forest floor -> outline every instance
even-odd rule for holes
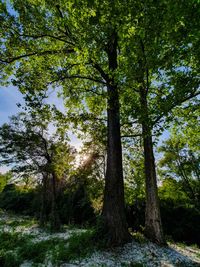
[[[75,267],[79,266],[88,267],[104,267],[109,266],[118,267],[152,267],[156,266],[167,267],[177,266],[178,267],[183,266],[187,267],[192,266],[200,266],[200,249],[196,246],[187,246],[183,244],[168,243],[168,247],[161,247],[147,241],[139,234],[135,234],[135,240],[122,247],[106,250],[96,250],[93,245],[88,243],[89,238],[93,230],[87,229],[79,229],[65,226],[62,231],[58,233],[51,233],[47,230],[40,229],[36,221],[28,217],[14,215],[0,211],[0,267],[46,267]]]

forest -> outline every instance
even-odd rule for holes
[[[0,89],[17,90],[24,100],[20,103],[11,103],[18,106],[19,111],[0,124],[0,167],[7,167],[6,172],[0,171],[0,267],[68,266],[130,266],[134,267],[151,266],[200,266],[200,154],[199,150],[200,138],[199,72],[200,46],[200,0],[56,0],[0,0]]]

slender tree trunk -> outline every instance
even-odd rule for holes
[[[143,111],[142,118],[142,132],[143,138],[144,154],[145,172],[146,194],[146,200],[145,223],[145,234],[148,238],[154,242],[161,244],[165,244],[166,243],[164,238],[161,220],[159,202],[158,196],[157,181],[155,163],[153,148],[152,135],[150,121],[149,123],[148,107],[146,95],[146,90],[142,88],[140,90],[140,94],[141,106]]]
[[[52,204],[51,209],[51,228],[54,232],[54,230],[59,230],[60,228],[60,220],[57,208],[56,199],[56,185],[57,179],[55,174],[53,171],[52,176],[52,201],[51,206]]]
[[[124,190],[123,178],[122,157],[122,152],[120,130],[120,118],[119,103],[118,90],[117,86],[114,82],[114,79],[111,79],[107,87],[108,94],[107,109],[108,122],[107,133],[107,166],[105,182],[104,201],[103,206],[103,210],[102,214],[106,231],[107,231],[108,244],[113,245],[120,245],[130,240],[130,236],[128,232],[128,228],[125,215]],[[115,33],[111,37],[107,52],[109,61],[109,70],[114,71],[117,67],[117,37]]]
[[[42,185],[42,196],[41,201],[42,199],[41,203],[40,218],[40,224],[43,228],[46,225],[47,221],[47,204],[46,206],[47,202],[47,181],[48,177],[47,174],[43,174]]]

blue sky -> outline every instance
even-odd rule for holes
[[[18,108],[17,103],[21,103],[22,104],[24,103],[23,96],[17,88],[18,87],[10,86],[6,87],[0,86],[0,126],[4,123],[10,122],[9,121],[9,117],[16,114],[20,112],[20,108]],[[65,110],[62,99],[57,97],[56,92],[52,92],[49,97],[48,102],[48,103],[53,104],[55,104],[61,111]],[[71,134],[70,136],[71,140],[71,144],[77,148],[79,148],[82,143],[82,142],[73,135]],[[5,166],[1,166],[3,167],[0,167],[0,172],[6,172],[9,168]]]
[[[16,87],[12,86],[7,86],[9,87],[0,87],[0,125],[2,125],[4,123],[9,121],[9,116],[11,116],[15,114],[19,111],[19,109],[16,104],[19,103],[23,103],[23,99],[22,94],[18,91]]]
[[[21,103],[22,104],[24,103],[23,98],[23,96],[17,88],[17,87],[12,86],[5,87],[1,86],[0,89],[0,126],[4,123],[8,122],[10,116],[17,114],[20,110],[17,105],[17,103]],[[48,103],[56,105],[58,109],[59,109],[64,112],[65,108],[64,109],[63,101],[62,99],[57,97],[57,93],[55,91],[50,94],[48,99]],[[71,134],[70,136],[71,140],[71,144],[77,148],[79,148],[82,144],[81,140],[77,139],[76,136]],[[165,139],[169,137],[169,133],[168,131],[164,131],[164,132],[160,139],[159,144],[159,146],[162,142],[164,138]],[[9,169],[5,166],[1,167],[0,168],[0,172],[5,172]],[[156,157],[158,157],[157,153],[156,152]]]
[[[9,121],[9,117],[15,114],[19,111],[19,109],[16,104],[17,103],[23,103],[23,98],[21,93],[16,88],[12,86],[4,87],[1,86],[0,89],[0,125]],[[0,172],[6,172],[9,168],[5,166],[1,167],[0,168]]]

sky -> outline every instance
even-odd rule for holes
[[[20,110],[20,109],[17,105],[17,103],[24,104],[23,96],[17,88],[18,87],[10,86],[6,87],[0,86],[0,126],[4,123],[5,123],[9,122],[9,117],[13,116],[11,115],[16,115]],[[63,104],[63,100],[60,98],[58,98],[56,92],[52,92],[49,96],[48,101],[46,101],[50,104],[55,104],[57,108],[63,112],[64,112],[65,109]],[[82,142],[74,135],[73,134],[69,134],[71,141],[71,145],[75,146],[77,149],[81,147]],[[0,166],[0,173],[4,173],[9,170],[9,168],[5,166]]]
[[[1,85],[0,90],[0,125],[2,125],[4,123],[9,121],[9,117],[15,114],[19,111],[19,109],[16,104],[19,103],[23,103],[23,99],[22,94],[18,91],[16,87],[13,86],[3,87]]]
[[[18,108],[17,103],[21,103],[23,105],[24,103],[23,96],[17,88],[11,85],[11,86],[6,87],[0,86],[0,126],[4,123],[10,122],[9,121],[9,117],[13,115],[16,115],[20,110],[20,108]],[[62,99],[57,97],[57,93],[55,91],[50,94],[47,102],[50,104],[55,104],[57,108],[63,112],[65,111],[65,110]],[[78,150],[82,144],[81,140],[77,138],[76,137],[76,136],[72,134],[68,134],[71,140],[71,145],[75,146]],[[160,146],[162,142],[162,141],[170,136],[168,131],[164,131],[164,132],[160,139],[159,144]],[[9,168],[5,166],[0,166],[0,173],[4,173],[9,170]],[[156,152],[155,156],[158,157],[158,155]]]

